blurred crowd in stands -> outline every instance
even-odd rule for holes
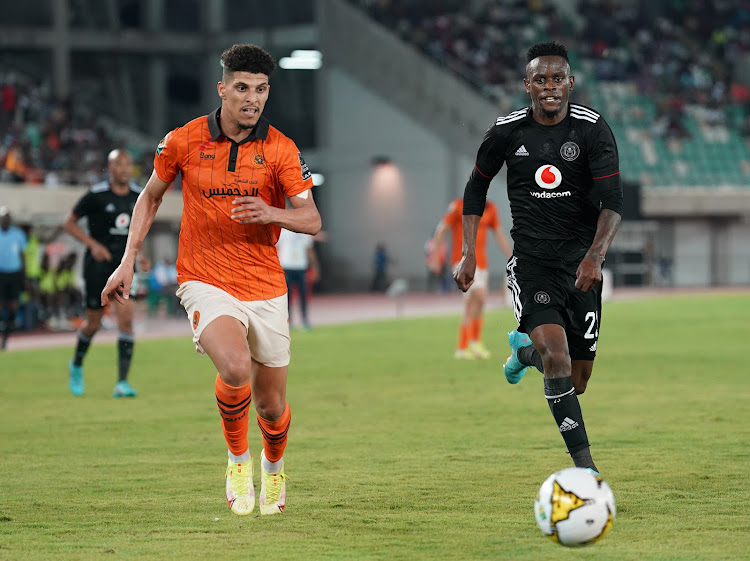
[[[36,184],[54,188],[61,185],[74,185],[89,186],[107,178],[106,159],[108,152],[118,144],[107,132],[95,115],[84,114],[85,108],[77,107],[69,100],[56,99],[50,92],[49,81],[31,77],[10,69],[0,67],[0,183],[21,183]],[[136,154],[136,182],[143,185],[151,172],[152,154]]]
[[[688,134],[681,121],[686,105],[693,104],[706,108],[701,117],[713,124],[722,124],[726,118],[722,109],[729,105],[741,106],[746,116],[750,115],[750,90],[747,79],[742,84],[734,70],[739,57],[750,53],[750,4],[745,0],[680,0],[621,2],[614,0],[581,0],[574,12],[564,10],[569,5],[548,0],[518,0],[514,2],[409,0],[351,0],[371,14],[373,18],[493,99],[506,111],[514,110],[519,100],[519,81],[525,75],[525,50],[535,42],[554,39],[564,43],[571,52],[574,74],[588,73],[588,80],[635,82],[639,92],[654,99],[668,135],[677,137]],[[578,89],[576,100],[586,104],[586,92]],[[740,126],[750,136],[750,120]]]
[[[15,320],[18,329],[22,331],[65,331],[78,329],[85,318],[83,291],[83,281],[78,251],[73,251],[59,238],[60,229],[40,233],[38,229],[22,223],[21,227],[27,238],[25,253],[24,289],[20,298],[20,306]],[[185,312],[175,294],[178,284],[175,263],[162,260],[154,263],[140,254],[131,293],[135,300],[144,302],[145,311],[148,317],[178,317]],[[116,328],[114,320],[106,316],[103,322],[105,328]]]
[[[750,86],[735,70],[739,58],[750,53],[750,4],[745,0],[679,0],[651,1],[585,0],[564,4],[549,0],[484,1],[480,0],[350,0],[402,38],[497,102],[500,112],[512,110],[527,102],[518,84],[524,73],[526,48],[538,41],[556,39],[566,44],[573,58],[574,74],[587,76],[577,84],[575,101],[588,103],[586,87],[595,87],[596,81],[629,81],[636,85],[638,92],[653,99],[657,109],[654,129],[658,135],[679,139],[691,135],[683,123],[687,106],[700,108],[697,118],[709,126],[726,124],[726,107],[739,108],[739,119],[733,123],[746,138],[750,138]],[[69,184],[89,186],[106,177],[106,154],[118,145],[95,116],[67,100],[56,99],[50,94],[49,80],[31,77],[0,65],[0,182],[41,184],[50,187]],[[152,152],[125,147],[135,159],[135,181],[143,186],[152,169]]]

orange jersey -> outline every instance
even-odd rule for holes
[[[496,229],[500,227],[499,213],[496,206],[492,201],[487,201],[484,212],[479,222],[476,241],[476,261],[478,269],[488,269],[487,248],[487,239],[488,229]],[[458,198],[451,203],[443,219],[450,228],[451,234],[451,262],[453,266],[457,265],[462,257],[462,249],[463,233],[462,224],[463,198]]]
[[[270,205],[284,209],[286,203],[285,198],[300,194],[313,186],[310,172],[294,142],[272,126],[262,116],[248,138],[237,143],[223,135],[219,126],[219,110],[209,115],[198,118],[168,133],[158,146],[154,160],[154,169],[161,180],[170,184],[180,172],[182,176],[183,209],[177,262],[178,282],[199,281],[215,286],[244,301],[265,300],[283,295],[288,291],[283,270],[279,263],[275,246],[281,230],[277,225],[241,224],[231,220],[232,201],[239,196],[257,196]]]

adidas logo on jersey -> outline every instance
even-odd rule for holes
[[[597,349],[597,344],[596,340],[592,346],[591,346],[589,350],[592,352],[596,351]]]
[[[115,212],[115,206],[112,202],[108,203],[104,210],[107,212]]]
[[[515,153],[515,156],[529,156],[529,153],[525,147],[525,145],[520,146]]]
[[[568,417],[567,416],[559,427],[560,432],[563,432],[571,430],[579,426],[578,422],[575,421]]]

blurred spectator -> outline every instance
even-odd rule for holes
[[[676,95],[671,95],[657,104],[658,115],[652,130],[656,136],[661,136],[670,139],[678,140],[688,138],[691,136],[683,121],[685,113],[684,102],[682,98]]]
[[[388,271],[389,257],[384,243],[380,242],[376,246],[373,257],[374,273],[371,285],[371,291],[376,292],[384,292],[388,285]]]
[[[25,260],[24,251],[28,242],[24,233],[20,228],[12,225],[10,210],[3,205],[0,209],[0,350],[5,350],[8,338],[15,327],[20,297],[25,281]]]
[[[0,127],[4,128],[7,127],[14,114],[16,109],[17,92],[16,90],[15,77],[11,72],[0,80]]]
[[[41,311],[40,292],[40,284],[42,272],[41,264],[42,248],[39,237],[35,231],[28,225],[23,228],[28,241],[24,254],[26,277],[25,297],[22,304],[23,310],[23,329],[29,330],[35,328],[39,319]]]
[[[66,244],[58,238],[47,243],[44,249],[44,253],[48,258],[48,269],[52,269],[56,270],[67,252]]]
[[[284,270],[288,291],[289,325],[293,326],[293,301],[296,295],[299,299],[302,324],[305,329],[310,329],[308,314],[308,301],[309,291],[307,275],[308,270],[312,270],[312,283],[319,279],[319,266],[314,247],[314,240],[312,235],[291,231],[283,228],[276,246],[280,263]]]
[[[750,113],[744,118],[744,119],[740,128],[740,132],[742,136],[750,142]]]
[[[175,293],[178,287],[177,274],[176,265],[165,260],[159,260],[151,269],[149,273],[147,304],[148,313],[149,317],[155,317],[158,313],[159,307],[163,303],[166,309],[167,315],[171,317],[175,316],[178,309],[179,300],[176,298]]]
[[[44,323],[51,329],[58,329],[62,327],[59,323],[58,319],[60,316],[60,295],[57,290],[57,264],[54,262],[49,253],[45,252],[42,257],[41,266],[40,286],[41,318]]]
[[[26,166],[25,159],[22,147],[17,143],[13,143],[9,148],[6,154],[1,178],[3,182],[14,183],[19,183],[23,182],[26,171]]]

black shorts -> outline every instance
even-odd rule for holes
[[[84,264],[83,276],[85,289],[85,308],[91,310],[97,310],[102,309],[101,302],[101,294],[110,276],[120,264],[120,258],[113,257],[112,261],[106,262],[97,262],[87,254]]]
[[[13,302],[17,302],[23,289],[23,275],[21,270],[17,272],[7,273],[0,273],[0,303]]]
[[[601,321],[601,298],[602,284],[598,283],[587,292],[583,292],[575,287],[575,275],[563,269],[546,267],[528,259],[513,256],[508,262],[507,270],[508,284],[512,293],[515,317],[519,324],[519,331],[529,333],[539,325],[550,324],[560,325],[565,329],[571,360],[594,360],[596,353]]]
[[[101,302],[101,294],[111,273],[106,273],[100,270],[89,272],[84,272],[85,296],[85,305],[87,309],[94,310],[102,309]]]

